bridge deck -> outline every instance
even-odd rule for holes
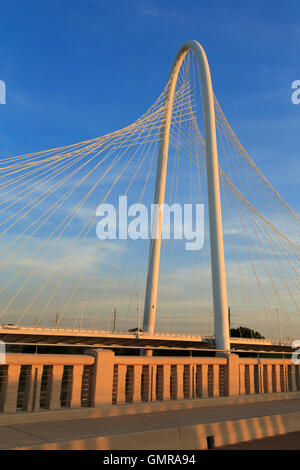
[[[171,349],[187,349],[191,350],[204,349],[215,349],[215,343],[214,338],[197,335],[159,333],[149,334],[142,332],[113,332],[105,330],[69,329],[62,328],[14,326],[10,327],[0,326],[0,339],[8,344],[60,346],[74,346],[97,347]],[[234,338],[230,338],[230,345],[232,350],[262,351],[287,352],[292,352],[291,341],[276,341],[268,339]]]

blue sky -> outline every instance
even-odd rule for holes
[[[291,104],[291,82],[300,78],[299,48],[300,40],[299,12],[300,6],[297,0],[248,2],[230,1],[129,0],[123,1],[83,0],[61,1],[13,0],[1,4],[0,57],[0,79],[5,80],[7,87],[7,105],[0,107],[0,155],[18,154],[78,141],[120,128],[133,121],[148,108],[159,94],[168,77],[169,69],[177,49],[186,39],[196,39],[205,46],[212,71],[214,90],[229,121],[254,160],[293,207],[297,206],[297,178],[299,174],[299,152],[298,147],[300,116],[300,106]]]
[[[11,0],[1,4],[0,57],[0,79],[7,83],[7,105],[0,105],[0,157],[22,154],[65,145],[96,137],[125,126],[134,121],[150,107],[164,88],[174,56],[182,43],[189,39],[196,39],[205,47],[211,69],[214,91],[227,118],[242,143],[259,168],[289,204],[299,210],[299,141],[300,107],[291,103],[291,83],[300,78],[299,52],[300,48],[300,3],[296,0],[228,1],[172,0],[124,0],[120,1],[86,0],[47,1],[31,0]]]

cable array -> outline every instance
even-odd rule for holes
[[[1,158],[0,169],[0,323],[96,328],[126,331],[141,326],[149,246],[149,239],[99,240],[96,235],[97,218],[96,211],[99,204],[112,204],[115,208],[117,231],[120,227],[119,196],[126,196],[128,204],[144,204],[149,210],[154,197],[155,171],[159,143],[166,110],[169,81],[159,97],[146,113],[129,126],[100,137],[66,146],[23,155]],[[269,337],[282,338],[300,333],[299,314],[299,217],[264,176],[239,141],[215,97],[215,102],[227,285],[232,327],[247,326],[260,331]],[[193,251],[185,250],[185,239],[163,239],[156,331],[213,335],[212,316],[212,298],[208,225],[205,143],[200,76],[195,56],[189,51],[184,60],[178,78],[173,106],[165,202],[169,204],[204,204],[204,249]],[[177,230],[173,219],[172,230]]]

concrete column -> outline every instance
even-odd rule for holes
[[[84,366],[82,365],[74,365],[73,367],[72,386],[72,390],[70,406],[72,408],[80,408],[81,406],[81,396],[82,382],[82,378]]]
[[[208,396],[208,366],[207,364],[203,364],[202,367],[202,398],[207,398]]]
[[[275,366],[276,374],[276,392],[281,392],[280,374],[280,365],[275,364],[277,365]]]
[[[170,378],[171,366],[168,364],[164,364],[163,367],[163,400],[170,400]]]
[[[189,398],[191,399],[195,397],[195,379],[196,381],[195,372],[195,368],[197,368],[193,365],[192,365],[190,366],[189,367],[190,372],[189,379]]]
[[[239,394],[241,395],[245,395],[246,392],[245,387],[245,366],[244,364],[240,364],[239,369]]]
[[[259,393],[262,394],[266,392],[264,392],[264,388],[263,371],[263,365],[259,364],[258,367],[259,384]]]
[[[239,395],[239,356],[236,354],[230,354],[227,358],[227,395],[230,396],[234,396]]]
[[[142,369],[142,365],[134,365],[134,378],[133,397],[133,402],[136,403],[141,401],[141,383]]]
[[[196,397],[196,365],[191,365],[190,368],[190,397],[188,398],[192,399]]]
[[[104,405],[112,405],[113,374],[114,366],[114,352],[109,350],[101,349],[96,349],[94,350],[88,351],[88,355],[93,355],[95,358],[95,363],[93,369],[93,376],[91,396],[91,403],[93,407]]]
[[[28,410],[31,411],[39,411],[40,407],[40,399],[41,381],[43,369],[42,365],[35,366],[35,364],[32,368],[30,386],[27,391],[28,395]]]
[[[268,383],[268,393],[272,393],[273,392],[272,381],[272,366],[273,365],[269,364],[267,366]]]
[[[195,368],[195,398],[202,398],[202,366],[198,364],[197,364]]]
[[[219,395],[219,366],[218,364],[214,364],[213,367],[213,395],[214,397],[218,397]]]
[[[61,397],[61,390],[63,371],[64,368],[63,365],[53,365],[52,374],[52,376],[50,380],[49,390],[50,394],[49,405],[49,409],[59,409],[61,406],[60,395]]]
[[[281,391],[286,392],[288,391],[288,370],[286,365],[283,365],[284,377],[284,390]]]
[[[31,370],[33,369],[30,365],[29,368],[29,374],[27,369],[26,373],[25,378],[24,399],[22,409],[24,411],[31,411],[32,402],[30,399],[30,395],[32,387],[32,375],[33,371]]]
[[[154,401],[156,401],[156,382],[157,370],[157,366],[155,365],[150,367],[150,379],[151,387],[149,400]]]
[[[255,365],[251,364],[249,366],[249,372],[250,388],[250,395],[255,394],[255,390],[254,375],[254,366]]]
[[[183,379],[184,365],[180,364],[178,364],[177,367],[177,400],[182,400],[184,399],[183,386]]]
[[[263,394],[268,393],[268,382],[267,369],[265,364],[262,364],[261,367],[261,378],[262,376],[261,383],[261,390]]]
[[[4,402],[3,411],[6,413],[11,413],[16,412],[17,402],[17,396],[18,392],[19,380],[21,365],[8,365],[8,371],[6,389],[6,393],[4,398]]]
[[[293,363],[291,366],[291,379],[292,391],[297,391],[296,374],[296,367]]]
[[[126,376],[127,366],[125,365],[118,365],[118,378],[117,397],[117,404],[124,404],[126,401],[125,391],[126,389]]]

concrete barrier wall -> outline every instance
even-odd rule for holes
[[[300,390],[299,366],[295,366],[290,359],[265,359],[239,358],[235,353],[227,357],[167,357],[115,356],[111,350],[93,350],[84,355],[7,354],[6,364],[0,366],[0,413],[16,413],[22,410],[26,412],[72,408],[97,407],[104,405],[116,405],[210,398],[226,396],[251,395],[281,392],[294,392]]]
[[[85,355],[19,354],[6,354],[6,364],[0,366],[0,412],[7,413],[15,413],[18,411],[38,411],[41,409],[57,409],[63,406],[74,408],[79,408],[83,406],[89,406],[90,402],[90,387],[89,383],[93,372],[95,359],[91,356]]]

